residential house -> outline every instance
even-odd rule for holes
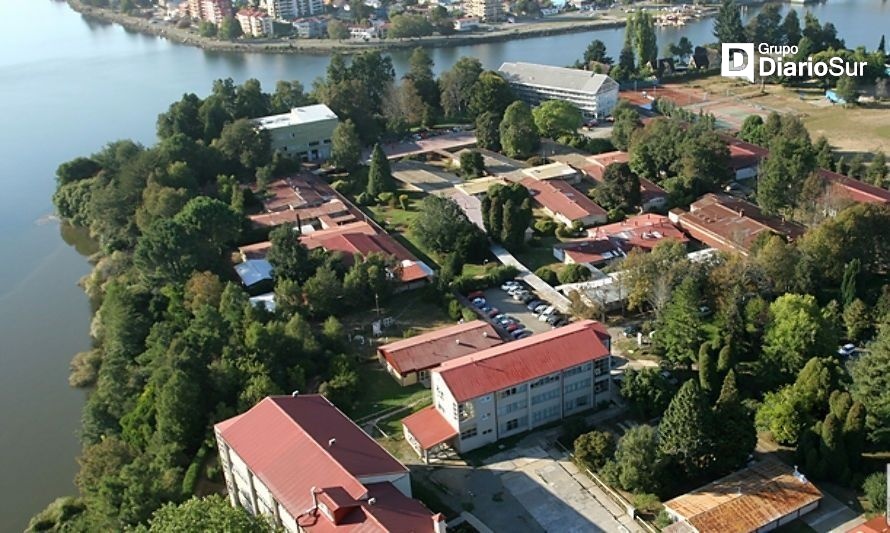
[[[775,459],[763,460],[693,491],[670,500],[664,504],[664,509],[675,522],[663,529],[663,533],[743,533],[771,531],[796,519],[816,509],[822,498],[821,491],[798,471]]]
[[[445,362],[466,355],[478,352],[484,349],[499,345],[504,342],[490,323],[480,320],[476,320],[438,329],[378,347],[377,352],[379,361],[401,386],[413,385],[419,382],[426,386],[430,385],[430,371]]]
[[[272,149],[285,155],[305,162],[327,160],[331,154],[331,140],[333,132],[339,121],[337,115],[324,104],[316,104],[292,109],[289,113],[267,116],[254,119],[254,123],[260,128],[269,132],[271,139],[271,145]]]
[[[268,396],[246,412],[216,424],[214,430],[227,492],[232,505],[242,507],[250,513],[268,516],[274,525],[290,533],[305,532],[390,532],[445,533],[444,516],[430,512],[421,502],[412,498],[409,470],[356,425],[322,395]]]
[[[781,218],[763,214],[759,207],[744,200],[726,195],[707,194],[692,203],[688,212],[675,208],[669,214],[670,219],[693,238],[710,246],[724,251],[738,253],[744,256],[748,255],[754,243],[765,234],[777,234],[788,240],[793,240],[802,235],[806,229],[802,226]]]
[[[544,333],[489,348],[445,362],[432,370],[431,379],[433,405],[411,415],[403,420],[403,430],[406,440],[425,461],[447,446],[459,452],[466,452],[511,436],[560,420],[565,417],[585,411],[610,398],[610,339],[606,328],[600,323],[584,320]]]
[[[665,216],[654,214],[640,214],[615,223],[596,227],[588,230],[589,238],[555,244],[553,251],[554,257],[567,264],[577,263],[599,267],[619,258],[625,257],[631,250],[636,249],[648,252],[661,242],[671,240],[685,244],[689,241],[688,237]]]
[[[378,26],[370,25],[368,26],[349,26],[348,28],[351,39],[362,40],[370,40],[379,37],[379,31]]]
[[[270,37],[274,36],[274,30],[272,18],[266,12],[256,9],[249,8],[239,10],[236,15],[236,19],[239,23],[244,34],[253,37]]]
[[[605,223],[607,219],[607,212],[582,193],[563,180],[556,179],[550,180],[540,180],[528,177],[519,182],[528,189],[534,200],[547,214],[556,221],[571,227],[577,223],[582,227]]]
[[[586,117],[594,118],[608,116],[617,103],[619,87],[618,83],[606,75],[583,70],[528,63],[509,63],[503,63],[499,70],[516,92],[517,96],[531,106],[535,106],[547,100],[561,100],[569,102],[578,107]]]
[[[319,178],[307,173],[277,180],[269,184],[262,195],[263,212],[248,216],[254,228],[269,228],[285,224],[299,224],[301,233],[305,234],[357,221],[365,216],[358,209],[348,203],[325,182]]]

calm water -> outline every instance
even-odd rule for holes
[[[58,496],[72,493],[79,445],[76,436],[84,394],[67,386],[68,362],[74,353],[88,348],[89,304],[76,283],[90,268],[82,256],[62,240],[58,225],[50,219],[54,168],[62,161],[94,151],[110,140],[130,137],[147,144],[153,141],[155,116],[185,92],[206,93],[214,78],[231,77],[240,82],[253,76],[270,88],[277,79],[300,79],[308,87],[326,69],[326,57],[207,53],[152,37],[129,33],[115,26],[87,22],[61,2],[31,0],[27,3],[0,0],[0,19],[6,22],[0,38],[0,115],[3,127],[0,133],[0,248],[6,252],[0,274],[0,491],[0,531],[21,531],[30,516]],[[438,70],[447,68],[462,55],[476,56],[490,69],[505,61],[524,61],[566,65],[578,58],[592,38],[602,39],[615,57],[623,39],[623,30],[618,29],[431,51]],[[812,8],[822,20],[832,20],[850,45],[876,46],[882,29],[890,28],[890,5],[879,0],[832,0]],[[712,41],[710,20],[681,28],[659,30],[659,47],[686,34],[695,44]],[[397,70],[404,71],[408,52],[393,54]]]

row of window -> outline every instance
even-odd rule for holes
[[[575,400],[570,400],[565,402],[565,410],[568,411],[587,406],[589,403],[589,397],[587,396],[577,397]]]
[[[532,423],[536,424],[542,421],[557,417],[560,415],[560,405],[554,405],[541,410],[535,411],[532,415]]]
[[[512,431],[517,429],[521,426],[527,425],[527,417],[523,416],[524,417],[515,418],[507,421],[503,428],[504,432]]]
[[[560,378],[559,374],[556,374],[542,378],[541,378],[530,384],[530,387],[533,389],[548,384],[558,381]]]
[[[565,386],[565,392],[568,393],[574,392],[579,390],[588,389],[590,388],[592,382],[591,378],[586,378],[576,382],[567,384]]]
[[[534,405],[543,402],[554,399],[560,396],[561,392],[558,388],[556,388],[544,392],[540,394],[533,395],[530,402]]]
[[[590,371],[592,367],[592,363],[586,363],[569,369],[564,372],[564,375],[567,377]]]
[[[502,399],[517,394],[527,391],[527,384],[522,384],[515,387],[508,388],[498,393],[498,399]]]
[[[498,412],[499,416],[501,416],[523,409],[527,408],[527,400],[523,398],[513,402],[502,405],[498,407]]]

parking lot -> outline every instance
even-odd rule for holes
[[[523,327],[534,333],[540,333],[552,330],[551,326],[544,322],[539,321],[537,316],[527,309],[525,305],[518,301],[512,299],[510,295],[498,288],[492,288],[485,291],[485,297],[489,306],[499,309],[503,313],[515,318],[521,323]]]

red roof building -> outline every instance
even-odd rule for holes
[[[890,191],[829,170],[819,169],[819,175],[825,181],[826,187],[825,199],[827,203],[833,204],[837,202],[878,203],[885,204],[890,203]]]
[[[288,531],[333,532],[445,532],[442,515],[434,515],[420,502],[412,499],[408,469],[380,446],[324,397],[319,395],[268,397],[246,412],[216,425],[215,432],[229,496],[233,505],[240,505],[253,514],[260,513],[270,516],[274,523]]]
[[[380,346],[377,351],[379,359],[391,375],[403,386],[414,384],[419,381],[425,384],[429,384],[429,371],[447,361],[491,347],[496,346],[504,342],[490,323],[478,320],[438,329],[419,335]]]
[[[687,236],[665,216],[654,214],[642,214],[612,224],[601,226],[588,230],[589,239],[560,243],[554,246],[554,256],[566,263],[590,264],[596,266],[604,264],[618,258],[623,257],[633,249],[638,249],[648,252],[665,239],[672,240],[686,244],[689,240]]]
[[[406,440],[426,462],[441,448],[446,446],[465,452],[510,436],[553,422],[582,411],[610,398],[610,343],[607,331],[597,322],[584,320],[544,333],[492,347],[445,362],[433,369],[431,382],[434,406],[402,420]]]
[[[886,517],[882,515],[873,518],[863,523],[849,529],[846,533],[890,533],[890,523]]]
[[[764,234],[777,234],[789,240],[794,240],[805,232],[804,226],[779,218],[763,214],[759,207],[746,201],[726,195],[707,194],[692,203],[688,212],[677,209],[672,210],[669,215],[671,221],[685,231],[693,238],[714,248],[747,256],[756,240]]]
[[[607,212],[567,182],[558,179],[546,180],[540,180],[533,178],[525,178],[519,182],[528,189],[537,204],[541,206],[550,217],[568,226],[578,223],[585,227],[606,222],[607,218]]]
[[[273,227],[284,224],[300,224],[304,233],[320,229],[324,229],[356,221],[363,217],[360,211],[346,202],[324,181],[314,176],[306,175],[298,175],[274,181],[267,186],[262,196],[263,212],[249,217],[254,227]],[[258,190],[254,194],[260,194]]]
[[[629,153],[622,151],[613,151],[587,157],[575,163],[584,174],[598,184],[603,182],[605,170],[614,163],[629,163]],[[644,178],[640,178],[641,206],[643,210],[648,211],[662,207],[666,205],[668,196],[667,192],[655,183]]]

